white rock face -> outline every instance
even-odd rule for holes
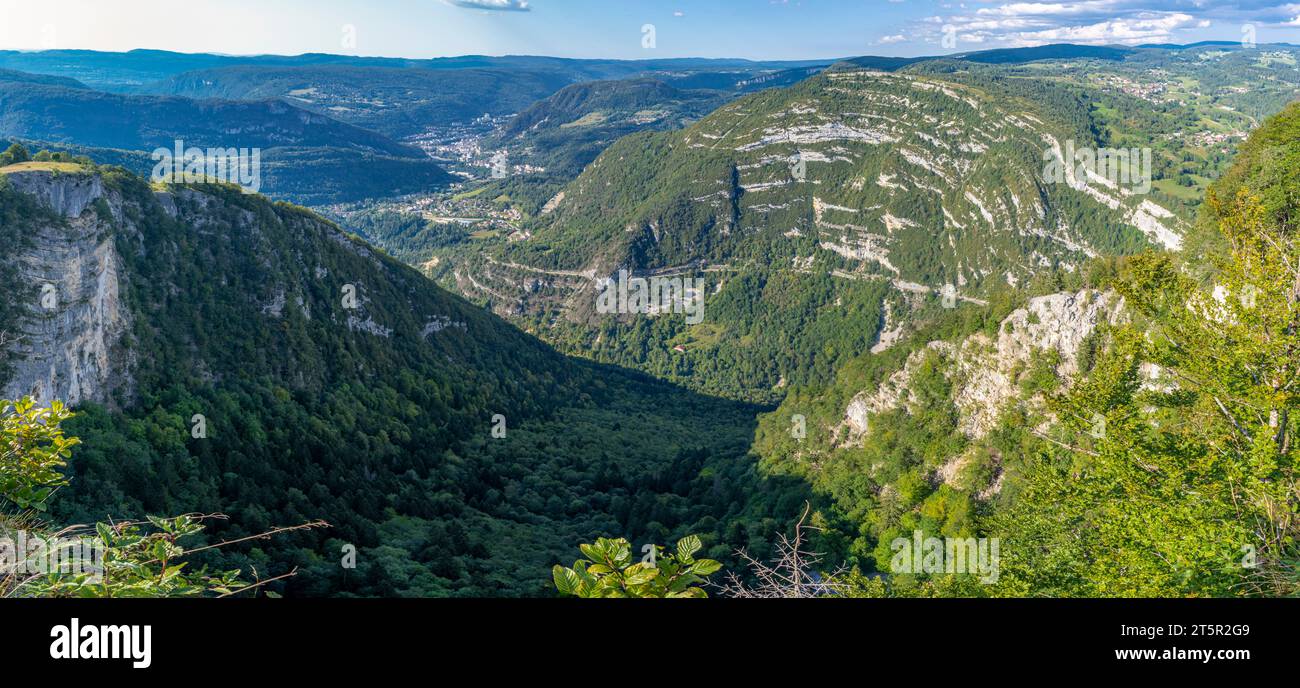
[[[871,413],[876,410],[860,395],[849,404],[846,413],[846,423],[852,435],[859,437],[869,432],[869,421]]]
[[[981,438],[991,431],[1007,404],[1019,398],[1018,371],[1038,353],[1055,351],[1060,355],[1056,373],[1067,381],[1078,372],[1078,358],[1083,342],[1102,324],[1117,324],[1123,319],[1123,300],[1113,293],[1087,290],[1074,294],[1056,294],[1031,300],[1028,306],[1011,314],[1002,324],[996,340],[982,334],[970,337],[958,344],[935,342],[910,356],[904,367],[889,378],[876,390],[857,395],[847,408],[843,426],[849,444],[860,443],[868,433],[870,415],[915,404],[910,388],[911,376],[929,355],[938,355],[945,363],[945,374],[955,385],[954,401],[960,412],[960,429],[972,438]]]
[[[16,190],[36,197],[42,204],[67,218],[79,218],[93,202],[103,196],[104,192],[101,178],[95,175],[73,174],[62,173],[58,174],[42,171],[33,171],[7,175],[8,179]]]
[[[32,172],[8,175],[15,188],[32,195],[68,220],[68,227],[48,224],[35,229],[30,244],[17,255],[0,255],[0,259],[16,264],[25,290],[22,297],[31,300],[9,346],[13,359],[11,374],[0,389],[0,397],[12,399],[30,394],[42,405],[56,399],[72,405],[85,402],[112,403],[112,393],[119,388],[132,388],[127,357],[119,346],[123,334],[130,329],[130,316],[121,299],[121,262],[113,243],[113,236],[90,206],[105,193],[99,177]]]

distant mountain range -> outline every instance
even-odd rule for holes
[[[269,148],[288,147],[334,147],[395,156],[419,157],[420,151],[393,141],[377,133],[309,112],[276,99],[243,101],[147,96],[126,96],[64,86],[5,80],[0,74],[0,132],[11,136],[100,147],[150,151],[159,147],[170,147],[175,140],[184,139],[187,145],[206,147],[232,146]]]
[[[243,100],[283,98],[297,106],[397,138],[412,136],[433,128],[489,115],[512,115],[569,85],[589,81],[651,76],[680,89],[706,89],[730,92],[789,85],[842,61],[875,69],[894,70],[919,62],[952,59],[986,63],[1015,64],[1042,60],[1083,58],[1119,60],[1142,50],[1191,48],[1219,43],[1206,43],[1189,46],[1142,46],[1137,48],[1062,44],[910,58],[868,56],[826,60],[755,62],[731,59],[585,60],[523,56],[467,56],[421,60],[313,54],[294,56],[232,56],[140,50],[120,54],[89,51],[0,52],[0,68],[73,79],[81,85],[111,92]]]
[[[570,76],[550,71],[483,69],[439,70],[385,67],[323,66],[264,67],[248,65],[184,73],[138,89],[142,92],[198,99],[254,100],[281,99],[292,105],[398,139],[423,133],[441,124],[470,121],[483,115],[502,116],[520,111],[571,83]]]
[[[511,71],[545,71],[558,74],[571,81],[619,78],[653,72],[778,71],[830,64],[835,60],[770,61],[758,62],[740,59],[708,59],[700,58],[629,60],[576,59],[526,56],[466,56],[426,59],[379,58],[321,54],[307,54],[295,56],[236,56],[180,53],[154,50],[136,50],[120,53],[79,50],[55,50],[34,52],[0,51],[0,68],[76,78],[93,87],[113,91],[129,91],[188,72],[235,67],[279,68],[340,66],[344,67],[437,70],[489,69]]]
[[[0,51],[0,68],[76,79],[93,88],[121,92],[156,90],[154,84],[186,73],[237,67],[275,69],[314,67],[335,67],[444,70],[480,69],[553,73],[572,82],[624,78],[635,75],[732,72],[769,73],[826,66],[846,60],[881,68],[896,68],[920,61],[958,57],[972,61],[1023,62],[1045,59],[1092,57],[1112,59],[1141,50],[1180,50],[1216,46],[1225,47],[1240,46],[1239,42],[1207,41],[1190,44],[1147,44],[1136,46],[1093,46],[1066,44],[975,51],[953,55],[898,57],[846,56],[839,58],[789,61],[764,61],[694,58],[633,60],[575,59],[533,56],[482,56],[474,55],[427,59],[385,58],[322,54],[238,56],[146,50],[117,53],[84,50],[20,51]]]
[[[263,192],[305,203],[327,203],[437,189],[447,184],[452,177],[419,150],[376,133],[295,106],[278,99],[243,101],[111,94],[90,89],[70,79],[0,71],[0,138],[26,140],[33,146],[66,151],[126,167],[144,175],[155,165],[148,155],[158,148],[172,149],[179,140],[187,147],[262,149]]]

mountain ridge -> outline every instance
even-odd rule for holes
[[[1039,103],[933,75],[842,69],[731,102],[683,131],[629,136],[609,148],[525,227],[523,237],[489,248],[485,257],[456,248],[442,252],[431,273],[442,282],[523,322],[569,351],[602,354],[594,345],[635,331],[634,357],[605,359],[673,375],[703,365],[702,356],[720,356],[734,367],[745,367],[756,399],[772,400],[782,385],[814,382],[773,340],[776,370],[765,348],[758,362],[736,363],[739,343],[773,336],[789,345],[793,324],[751,329],[768,299],[787,302],[803,281],[821,297],[798,308],[799,329],[855,333],[814,369],[876,345],[889,309],[904,323],[912,312],[938,307],[945,288],[958,300],[979,304],[1044,272],[1077,270],[1095,255],[1140,251],[1152,238],[1177,243],[1185,221],[1148,199],[1075,176],[1072,165],[1059,180],[1044,178],[1049,155],[1061,158],[1075,133],[1072,122],[1054,120]],[[675,274],[706,279],[706,313],[715,301],[726,316],[691,329],[658,317],[648,329],[626,317],[602,318],[595,311],[595,284],[622,269],[643,277]],[[655,352],[666,342],[684,342],[685,357]],[[777,277],[784,286],[780,297],[757,285]],[[844,314],[834,303],[857,303]]]

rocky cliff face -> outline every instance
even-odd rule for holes
[[[973,439],[982,438],[992,429],[1008,403],[1019,400],[1021,377],[1036,355],[1049,354],[1056,356],[1055,374],[1068,382],[1078,371],[1079,354],[1087,338],[1103,324],[1118,324],[1123,317],[1123,299],[1113,293],[1085,290],[1075,294],[1056,294],[1032,299],[1026,308],[1013,312],[1001,325],[996,339],[980,334],[972,336],[959,343],[933,342],[910,356],[905,366],[875,390],[861,392],[848,405],[841,430],[846,444],[859,443],[869,434],[870,415],[915,404],[910,385],[913,372],[932,354],[944,360],[945,373],[954,384],[954,401],[960,412],[960,429]]]
[[[131,318],[123,303],[121,261],[114,246],[113,231],[102,211],[120,215],[121,202],[106,195],[101,178],[91,175],[31,171],[6,175],[14,189],[32,196],[61,217],[63,222],[40,222],[29,230],[30,243],[15,253],[0,253],[0,259],[16,266],[20,284],[14,293],[28,302],[21,318],[9,334],[10,374],[0,389],[0,399],[31,395],[43,405],[56,399],[73,405],[89,401],[112,404],[115,390],[131,391],[130,358],[121,345],[123,335],[130,330]]]

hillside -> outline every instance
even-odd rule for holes
[[[325,519],[332,529],[300,533],[212,558],[212,564],[273,576],[301,567],[282,591],[292,595],[458,596],[547,594],[550,564],[565,558],[575,543],[614,533],[645,542],[703,531],[715,556],[747,542],[745,522],[766,533],[798,500],[797,484],[761,481],[745,453],[754,428],[752,409],[693,395],[631,373],[568,359],[306,211],[223,187],[172,187],[162,192],[121,171],[28,165],[0,171],[0,289],[13,296],[0,311],[0,330],[7,333],[0,398],[26,394],[72,402],[80,413],[68,430],[83,440],[70,465],[72,485],[58,494],[51,514],[65,523],[154,513],[221,512],[231,516],[211,537],[235,538],[307,519]],[[342,546],[359,549],[357,571],[339,567]]]
[[[381,67],[327,66],[238,66],[182,74],[149,86],[147,92],[201,99],[215,98],[241,100],[283,99],[292,105],[399,139],[422,134],[435,127],[469,123],[483,115],[500,116],[515,114],[572,82],[569,76],[559,71],[468,69],[446,70]]]
[[[602,152],[619,138],[636,132],[668,130],[682,128],[709,113],[726,100],[726,96],[717,91],[681,90],[655,79],[628,79],[624,80],[586,82],[566,87],[553,95],[532,105],[512,118],[482,144],[485,148],[507,150],[511,164],[526,164],[545,169],[547,176],[558,176],[566,181],[575,177]]]
[[[187,144],[203,147],[277,148],[282,147],[338,147],[388,155],[414,157],[420,153],[377,134],[276,101],[237,102],[216,100],[196,100],[174,97],[125,96],[71,88],[0,80],[0,134],[28,139],[75,143],[87,146],[148,151],[173,145],[176,139],[184,139]]]
[[[1290,594],[1293,590],[1295,475],[1293,467],[1295,335],[1294,247],[1288,244],[1297,206],[1295,167],[1300,163],[1300,105],[1293,104],[1263,124],[1245,143],[1231,168],[1212,186],[1196,228],[1214,248],[1174,254],[1156,253],[1093,265],[1092,278],[1065,291],[1026,298],[990,310],[981,317],[940,319],[882,356],[865,355],[842,367],[831,385],[793,390],[776,411],[762,418],[754,447],[766,472],[806,479],[818,496],[831,527],[821,545],[868,570],[889,571],[890,540],[919,531],[951,537],[998,537],[1003,543],[1002,579],[983,589],[957,587],[935,575],[923,583],[894,576],[892,594],[1186,597]],[[793,436],[791,418],[804,418],[807,432]]]
[[[1027,459],[1043,446],[1036,435],[1055,422],[1046,402],[1092,368],[1108,327],[1128,320],[1122,297],[1083,283],[1078,290],[1017,299],[970,318],[950,315],[919,331],[883,355],[864,355],[842,366],[830,385],[792,390],[777,410],[762,418],[755,445],[767,472],[806,479],[823,501],[826,516],[839,531],[827,540],[840,556],[868,570],[888,570],[888,542],[918,530],[954,537],[981,533],[983,517],[1016,501]],[[807,430],[801,437],[791,436],[791,418],[804,417]]]
[[[0,74],[0,139],[23,140],[33,149],[48,148],[90,157],[100,163],[124,166],[139,174],[148,175],[157,163],[149,156],[157,148],[173,149],[178,139],[188,147],[262,149],[260,191],[277,198],[308,204],[336,203],[435,190],[446,186],[453,178],[416,148],[400,144],[375,133],[274,100],[241,102],[164,97],[115,95],[64,84],[64,80],[8,72]]]
[[[958,303],[979,304],[1036,278],[1075,271],[1092,256],[1131,253],[1154,243],[1177,247],[1186,222],[1148,197],[1076,175],[1071,165],[1059,179],[1045,179],[1045,161],[1065,156],[1071,141],[1085,147],[1082,131],[1042,100],[933,76],[841,68],[785,89],[767,91],[732,102],[682,132],[635,135],[618,141],[550,202],[541,216],[523,226],[523,239],[440,251],[432,274],[467,295],[517,317],[566,350],[641,368],[713,393],[766,401],[779,397],[783,385],[826,380],[837,363],[896,338],[915,312],[938,309],[947,288]],[[669,317],[620,323],[594,316],[595,281],[625,268],[642,275],[673,274],[705,278],[708,295],[705,322],[690,328]]]
[[[44,85],[78,89],[87,89],[88,87],[80,82],[69,78],[28,73],[0,68],[0,82]]]

